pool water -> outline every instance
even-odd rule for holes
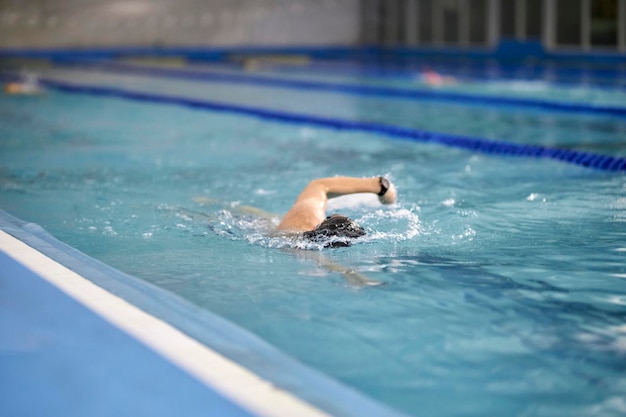
[[[408,415],[445,416],[525,415],[532,416],[618,416],[626,412],[626,179],[623,173],[590,169],[551,160],[481,154],[432,144],[395,140],[384,135],[278,121],[232,113],[50,90],[38,97],[0,96],[0,208],[22,219],[42,225],[57,238],[118,269],[162,287],[249,330],[304,363]],[[335,92],[296,91],[266,86],[167,79],[93,69],[53,67],[42,71],[41,76],[74,83],[187,97],[357,121],[376,121],[392,125],[625,156],[626,118],[581,114],[354,96]],[[268,233],[311,178],[337,175],[390,177],[399,190],[399,202],[385,207],[369,196],[357,195],[332,200],[329,210],[351,216],[368,231],[367,237],[348,248],[325,250]],[[349,279],[355,274],[383,285],[365,287]],[[247,205],[270,213],[262,218]],[[321,75],[311,68],[311,80]],[[601,89],[590,93],[602,97]]]
[[[617,123],[610,114],[574,111],[565,113],[533,108],[521,109],[517,106],[504,105],[496,102],[485,108],[483,97],[488,101],[496,92],[503,97],[521,101],[532,99],[541,103],[550,98],[552,103],[570,105],[573,97],[592,108],[621,109],[621,119],[626,118],[625,102],[626,92],[617,88],[607,91],[599,88],[571,87],[569,95],[562,93],[562,86],[537,88],[538,81],[513,80],[505,82],[497,80],[459,82],[439,88],[415,88],[412,81],[403,82],[404,89],[395,86],[394,91],[421,91],[433,97],[443,94],[455,94],[480,100],[478,102],[458,103],[455,95],[444,101],[382,96],[378,94],[348,94],[343,88],[370,85],[371,81],[356,77],[350,82],[317,83],[317,79],[307,88],[287,88],[283,85],[270,88],[262,82],[269,76],[240,71],[234,81],[226,82],[188,77],[190,70],[168,70],[169,77],[136,75],[134,67],[114,66],[115,71],[98,70],[98,66],[72,66],[48,69],[44,74],[56,80],[87,85],[121,88],[125,91],[154,93],[169,97],[185,97],[194,99],[215,101],[236,106],[253,106],[272,111],[288,111],[292,113],[394,126],[526,144],[535,144],[624,156],[624,150],[620,139],[626,135],[624,120]],[[212,75],[223,73],[217,70],[203,72]],[[281,79],[274,73],[271,80]],[[298,80],[304,81],[300,73]],[[582,95],[575,91],[586,91]]]

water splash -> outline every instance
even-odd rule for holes
[[[270,248],[316,250],[324,249],[328,244],[343,239],[341,238],[331,238],[327,241],[319,242],[312,242],[299,235],[288,235],[275,233],[280,218],[262,218],[251,215],[243,215],[233,209],[221,209],[216,215],[214,219],[209,222],[209,229],[219,236],[234,240],[244,240],[251,244],[266,246]],[[387,209],[366,210],[365,208],[361,208],[362,215],[354,214],[354,220],[367,230],[367,235],[354,241],[353,244],[382,241],[403,241],[413,239],[426,232],[421,223],[418,215],[419,207],[413,206],[406,208],[400,206]]]
[[[398,207],[387,210],[385,209],[378,209],[363,215],[355,220],[369,231],[366,236],[366,240],[371,241],[403,241],[413,239],[423,234],[425,230],[421,223],[418,214],[419,206],[412,206],[408,208]]]

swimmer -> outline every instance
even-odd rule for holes
[[[326,208],[328,199],[344,195],[359,193],[372,193],[378,195],[379,201],[384,204],[394,204],[397,199],[397,192],[395,186],[385,177],[363,178],[340,177],[313,179],[299,195],[290,210],[286,213],[277,227],[280,234],[301,236],[314,242],[320,243],[325,247],[345,247],[351,245],[351,240],[365,235],[365,230],[348,217],[336,214],[326,217]],[[330,272],[340,273],[351,285],[362,287],[381,286],[383,282],[373,280],[353,269],[332,261],[321,254],[309,251],[297,251],[298,255],[313,259]],[[232,205],[227,208],[243,214],[250,214],[271,224],[276,219],[275,215],[252,206]],[[205,213],[181,208],[178,212],[193,218],[199,216],[210,219],[213,223],[215,218]],[[221,204],[219,200],[202,196],[197,196],[192,200],[196,203],[201,205],[212,204]]]
[[[23,81],[9,82],[4,85],[4,91],[6,94],[23,95],[28,95],[41,94],[43,91],[39,84],[35,75],[31,74],[27,74],[23,77]]]
[[[435,71],[427,69],[421,73],[421,79],[427,84],[431,86],[436,87],[448,84],[453,84],[457,81],[454,77],[446,76],[441,75]]]
[[[284,216],[278,226],[280,232],[288,234],[302,234],[306,239],[318,242],[324,242],[326,247],[333,247],[350,246],[350,240],[365,235],[365,230],[348,217],[337,214],[326,217],[326,210],[328,199],[348,194],[363,193],[372,193],[378,195],[379,201],[383,204],[394,204],[397,199],[396,187],[383,177],[364,178],[344,177],[333,177],[312,180],[299,195],[291,208]]]

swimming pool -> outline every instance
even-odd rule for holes
[[[395,409],[410,415],[448,416],[453,415],[619,415],[625,412],[626,299],[625,234],[626,209],[624,168],[626,124],[621,73],[607,91],[606,84],[569,87],[546,82],[458,77],[458,83],[432,88],[401,72],[378,74],[347,62],[338,72],[337,63],[294,69],[270,68],[254,74],[231,66],[201,65],[180,68],[136,67],[125,63],[71,64],[37,69],[50,91],[41,97],[1,97],[0,208],[27,221],[38,223],[60,240],[116,268],[158,286],[244,327],[303,363]],[[268,223],[241,207],[252,206],[277,215],[268,221],[273,224],[312,177],[340,175],[368,176],[388,174],[399,188],[399,204],[386,208],[361,195],[334,200],[331,209],[354,217],[369,233],[365,240],[347,249],[323,250],[268,236]],[[352,271],[385,285],[363,288],[346,279],[339,270]]]

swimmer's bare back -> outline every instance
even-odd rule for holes
[[[328,199],[348,194],[363,193],[372,193],[378,195],[381,204],[394,204],[397,199],[397,192],[394,185],[382,177],[363,178],[347,177],[331,177],[312,180],[299,195],[291,209],[287,212],[278,226],[278,230],[286,232],[304,232],[313,230],[325,220]]]

